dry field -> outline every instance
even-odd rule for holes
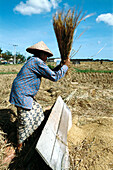
[[[36,100],[42,105],[44,112],[55,103],[56,98],[60,95],[66,103],[70,109],[72,113],[73,125],[68,135],[68,141],[70,157],[70,170],[113,170],[113,73],[79,73],[75,72],[74,67],[81,69],[108,70],[113,70],[113,63],[105,62],[101,65],[99,62],[95,63],[84,63],[84,62],[79,65],[72,65],[66,76],[57,82],[52,82],[46,79],[42,79],[42,83],[39,91],[36,96]],[[16,108],[9,103],[9,96],[13,80],[16,76],[16,74],[0,74],[0,128],[1,126],[0,135],[0,170],[11,169],[38,169],[37,164],[36,153],[32,152],[28,149],[19,157],[14,158],[12,162],[10,161],[13,157],[14,150],[16,147]],[[0,65],[0,72],[18,72],[23,65],[10,65],[6,66]],[[32,138],[27,144],[31,143],[30,148],[32,144]],[[29,162],[29,152],[32,157]]]

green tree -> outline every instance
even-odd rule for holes
[[[11,52],[7,50],[5,53],[2,53],[2,58],[8,62],[11,58],[12,57],[12,53]]]
[[[7,50],[6,53],[7,56],[12,57],[12,53],[11,52]]]
[[[26,61],[26,60],[25,56],[19,53],[17,53],[16,56],[16,63],[22,63]]]
[[[3,51],[0,47],[0,58],[2,57],[2,51]],[[0,64],[1,64],[1,60],[0,60]]]
[[[0,54],[1,54],[3,50],[0,48]]]

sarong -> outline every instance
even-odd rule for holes
[[[32,135],[35,130],[39,127],[41,123],[44,119],[44,116],[42,108],[35,100],[33,100],[32,109],[30,110],[22,109],[24,108],[19,109],[17,108],[18,119],[17,132],[18,144],[22,143],[31,135]]]

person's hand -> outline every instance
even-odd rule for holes
[[[69,66],[70,64],[70,58],[66,58],[68,59],[62,61],[62,64],[65,65]]]

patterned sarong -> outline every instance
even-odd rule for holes
[[[37,102],[33,100],[32,108],[31,110],[27,110],[22,108],[21,109],[17,108],[18,118],[18,125],[17,130],[18,142],[19,144],[26,140],[40,125],[43,120],[44,120],[44,116],[43,111],[41,107]]]

